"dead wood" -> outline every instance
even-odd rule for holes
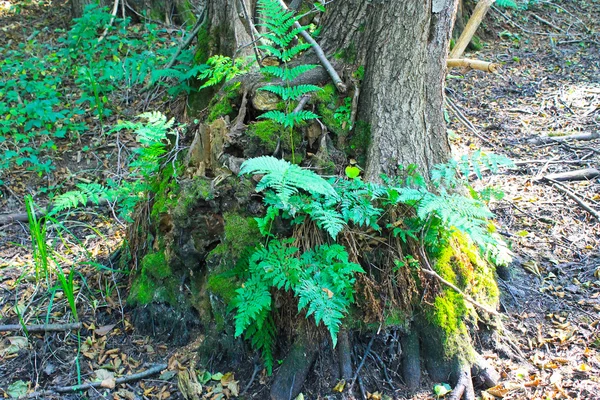
[[[24,213],[18,213],[0,214],[0,226],[9,224],[17,222],[28,222],[28,216],[26,212]],[[93,206],[102,206],[110,203],[107,199],[101,198],[97,204],[91,201],[86,202],[86,207]],[[49,212],[46,210],[40,210],[35,214],[38,219],[47,214]],[[53,208],[51,204],[47,209],[49,210]]]
[[[472,381],[471,373],[471,369],[467,366],[462,366],[459,370],[459,376],[458,381],[455,387],[449,396],[449,400],[458,400],[462,398],[465,400],[475,400],[475,394]]]
[[[315,53],[319,59],[322,65],[330,76],[339,92],[344,93],[347,91],[347,88],[332,65],[326,57],[324,52],[320,46],[306,30],[302,28],[298,21],[293,24],[295,28],[301,29],[300,34],[312,47]],[[288,8],[283,0],[279,0],[280,5],[287,10]]]
[[[98,381],[96,382],[91,382],[79,385],[59,387],[38,392],[34,392],[28,395],[27,398],[34,398],[51,396],[57,393],[72,393],[94,388],[103,388],[103,382]],[[158,364],[147,370],[138,373],[125,376],[114,380],[114,385],[116,385],[136,381],[156,374],[167,368],[167,364]]]
[[[551,181],[571,181],[590,180],[600,176],[600,170],[593,168],[587,168],[585,169],[565,172],[559,173],[555,173],[549,174],[544,176],[544,179]]]
[[[500,375],[487,361],[484,357],[479,354],[477,354],[474,362],[471,369],[471,374],[474,382],[478,385],[482,386],[487,389],[496,386],[500,380]]]
[[[600,221],[600,213],[594,209],[586,202],[565,186],[559,182],[554,180],[548,179],[546,176],[545,180],[552,183],[554,188],[563,193],[569,197],[573,200],[583,209],[589,213],[598,221]]]
[[[531,144],[537,145],[550,144],[548,143],[567,141],[571,140],[586,141],[592,140],[600,138],[600,131],[596,132],[588,132],[562,136],[551,136],[539,137],[529,140],[530,145]]]
[[[0,332],[10,332],[19,331],[23,330],[30,333],[33,332],[57,332],[71,330],[76,330],[82,328],[82,322],[77,323],[55,324],[24,325],[25,327],[19,324],[0,325]]]
[[[339,333],[338,332],[337,354],[339,362],[340,373],[341,379],[348,381],[352,378],[353,372],[351,357],[351,347],[348,332],[346,329],[341,329]]]
[[[498,64],[493,63],[480,60],[472,59],[463,59],[447,59],[447,67],[450,68],[460,67],[474,69],[494,73],[498,72]]]
[[[449,56],[450,59],[456,59],[461,57],[471,40],[479,26],[495,0],[480,0],[477,4],[459,39],[457,40],[455,45]]]

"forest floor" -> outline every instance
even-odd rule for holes
[[[450,140],[457,155],[477,149],[503,154],[514,160],[517,166],[473,182],[474,186],[495,185],[504,190],[505,198],[491,203],[500,230],[516,254],[507,279],[499,279],[506,332],[511,334],[515,349],[505,354],[482,349],[485,357],[502,373],[501,385],[478,395],[485,399],[589,399],[600,398],[600,221],[565,193],[566,189],[591,208],[591,212],[600,213],[600,179],[554,182],[545,179],[549,174],[597,167],[600,162],[600,140],[565,140],[560,137],[575,134],[600,134],[600,4],[596,1],[542,1],[521,12],[493,8],[483,25],[483,48],[466,56],[501,64],[498,75],[475,71],[449,70],[447,94],[454,107],[448,109]],[[181,348],[135,332],[124,304],[129,280],[111,265],[110,255],[120,246],[126,231],[108,207],[70,214],[62,223],[71,230],[54,248],[69,265],[79,264],[76,297],[82,330],[24,334],[17,332],[0,333],[0,395],[27,393],[99,379],[109,386],[118,378],[144,371],[157,364],[168,364],[166,372],[119,385],[113,390],[91,388],[84,394],[45,394],[41,398],[181,399],[176,376],[196,370],[194,351],[203,338]],[[54,155],[57,168],[49,178],[42,179],[20,167],[3,176],[6,185],[0,186],[0,213],[25,213],[23,195],[33,194],[38,205],[44,207],[50,200],[40,189],[60,185],[66,191],[78,182],[109,176],[115,168],[116,153],[135,144],[134,138],[122,137],[118,143],[112,136],[89,132],[76,143],[64,144]],[[32,265],[31,236],[24,221],[0,225],[0,324],[18,324],[20,316],[24,324],[71,322],[67,297],[59,290],[46,290],[21,272]],[[0,47],[26,40],[35,28],[41,31],[36,40],[52,41],[54,28],[68,29],[68,10],[65,5],[24,5],[18,16],[8,9],[9,2],[0,1]],[[216,371],[209,365],[201,376],[205,399],[233,398],[250,383],[246,398],[266,399],[269,380],[262,371],[251,381],[251,371]],[[387,383],[376,357],[370,356],[363,367],[367,389],[375,400],[381,393],[396,399],[433,399],[432,383],[425,380],[422,390],[409,397],[390,368],[391,381]],[[355,338],[357,357],[363,357],[369,338]],[[50,229],[48,240],[58,239],[57,230]],[[90,256],[98,262],[94,265],[80,262]],[[318,372],[307,381],[319,381]],[[79,342],[80,362],[75,365]]]

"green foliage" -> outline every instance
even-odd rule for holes
[[[105,10],[93,4],[87,7],[83,16],[74,20],[73,26],[55,43],[46,44],[38,42],[33,34],[27,42],[21,43],[15,48],[0,48],[0,105],[0,143],[4,147],[0,156],[0,173],[13,165],[23,166],[42,175],[51,172],[54,167],[49,159],[44,159],[45,155],[57,149],[57,141],[76,137],[87,129],[86,116],[95,115],[101,124],[113,111],[113,107],[128,99],[130,90],[152,84],[167,86],[168,94],[175,95],[193,90],[187,81],[209,66],[193,64],[193,50],[184,50],[177,58],[173,67],[164,69],[178,49],[170,43],[166,32],[151,24],[131,27],[129,19],[115,18],[103,40],[98,41],[99,28],[107,26],[113,17]]]
[[[261,349],[269,374],[273,365],[272,349],[274,342],[274,327],[269,317],[272,305],[271,288],[280,289],[293,292],[298,299],[298,311],[306,310],[306,318],[313,316],[317,325],[322,323],[328,330],[335,345],[342,321],[354,299],[353,294],[354,274],[365,272],[359,265],[348,261],[348,255],[343,246],[337,245],[324,245],[308,251],[297,257],[299,249],[291,245],[292,239],[281,240],[273,240],[265,247],[260,248],[250,257],[249,270],[249,278],[237,291],[233,304],[237,311],[235,318],[235,336],[244,335],[250,339],[256,349]]]
[[[272,223],[278,218],[292,225],[301,223],[310,218],[334,240],[345,227],[351,224],[358,228],[369,228],[381,234],[393,234],[406,243],[410,237],[434,254],[443,250],[457,232],[461,232],[478,245],[482,254],[493,257],[493,252],[506,247],[502,241],[490,228],[489,218],[493,216],[479,194],[472,189],[470,198],[454,191],[470,172],[480,175],[483,164],[494,171],[501,165],[509,165],[508,159],[476,151],[472,156],[435,167],[432,173],[433,191],[428,188],[426,182],[413,164],[401,169],[402,176],[392,179],[383,176],[384,184],[365,182],[358,178],[350,179],[326,180],[311,171],[285,161],[266,156],[247,160],[241,167],[240,174],[263,174],[256,191],[264,192],[265,216],[257,219],[259,231],[265,236],[272,238],[269,243],[255,251],[242,275],[247,280],[238,291],[233,304],[236,311],[236,336],[244,334],[262,353],[268,368],[272,368],[273,326],[270,317],[272,306],[272,289],[292,291],[298,300],[299,310],[306,310],[306,317],[314,316],[316,324],[323,323],[335,342],[343,318],[353,300],[354,274],[364,272],[359,265],[348,262],[348,254],[343,246],[332,244],[306,250],[301,255],[291,239],[278,239],[271,232]],[[456,306],[455,292],[450,291],[444,297],[436,298],[436,310],[446,310],[446,313],[436,312],[437,324],[448,332],[464,328],[461,320],[466,311]],[[389,233],[384,232],[382,220],[390,211],[399,209],[407,216],[400,224],[390,220],[385,226]],[[417,260],[407,257],[405,261],[399,261],[396,268],[408,265],[413,269]],[[476,255],[469,255],[477,266]]]
[[[266,54],[279,60],[280,66],[266,66],[261,68],[261,72],[268,77],[279,77],[282,81],[283,85],[267,85],[259,89],[277,94],[286,104],[286,111],[272,111],[262,114],[259,118],[272,120],[290,129],[290,139],[292,151],[292,162],[295,162],[295,151],[293,141],[293,128],[301,122],[318,118],[313,112],[301,110],[294,113],[291,102],[297,100],[301,97],[322,90],[316,85],[292,85],[292,81],[307,72],[317,67],[317,65],[302,65],[289,68],[287,63],[300,53],[311,47],[308,43],[299,42],[294,45],[294,40],[298,34],[309,29],[305,27],[296,27],[295,23],[302,17],[291,12],[283,9],[278,0],[258,0],[258,10],[264,17],[260,25],[266,28],[267,32],[260,34],[267,43],[259,46]]]
[[[169,146],[168,133],[174,128],[174,120],[167,120],[166,116],[158,112],[148,112],[140,115],[136,122],[126,121],[120,123],[108,132],[116,132],[124,129],[132,130],[141,146],[133,151],[133,157],[130,161],[130,174],[131,180],[127,182],[120,182],[109,180],[107,187],[94,183],[77,185],[78,190],[73,190],[54,197],[53,208],[48,212],[51,216],[63,211],[83,206],[89,201],[97,205],[101,198],[111,201],[116,201],[119,209],[119,216],[130,222],[130,216],[138,202],[144,199],[144,193],[153,191],[155,181],[161,168],[167,163],[169,154],[168,150]],[[166,168],[168,174],[176,174],[175,170],[170,166]]]
[[[240,59],[233,60],[229,57],[220,55],[216,55],[209,58],[206,62],[206,64],[200,72],[198,78],[207,80],[200,88],[204,88],[216,85],[224,81],[226,82],[234,78],[239,75],[247,73],[249,69],[250,62]]]
[[[334,113],[334,118],[338,123],[338,124],[346,129],[351,130],[352,128],[351,122],[352,104],[352,100],[349,96],[344,99],[344,104],[337,108]]]

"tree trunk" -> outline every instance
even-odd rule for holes
[[[426,177],[433,166],[447,160],[450,154],[443,112],[447,52],[458,0],[434,0],[430,2],[406,2],[347,0],[331,2],[321,19],[322,31],[317,41],[351,88],[348,97],[356,107],[353,127],[338,124],[334,112],[348,100],[330,83],[305,107],[321,115],[321,121],[286,133],[266,131],[257,118],[269,107],[278,107],[277,103],[256,105],[256,89],[264,79],[260,74],[249,74],[239,79],[240,85],[228,90],[203,91],[191,99],[190,118],[201,120],[188,132],[193,138],[184,166],[187,174],[177,183],[165,177],[149,208],[140,211],[140,225],[131,230],[130,241],[141,249],[149,236],[148,250],[136,252],[139,260],[129,299],[137,326],[145,332],[184,338],[190,326],[198,323],[206,337],[202,349],[208,359],[226,362],[223,370],[229,370],[245,358],[244,341],[234,338],[231,314],[227,310],[240,282],[232,278],[232,271],[248,258],[247,251],[262,241],[253,217],[264,215],[263,203],[253,192],[253,180],[237,176],[240,163],[245,159],[262,155],[289,157],[291,147],[302,164],[329,173],[341,173],[352,157],[365,167],[365,179],[377,181],[382,173],[391,177],[399,174],[399,165],[415,164]],[[452,371],[470,397],[473,390],[465,382],[470,375],[467,358],[462,356],[471,350],[469,341],[453,343],[461,355],[448,360],[443,359],[445,343],[443,330],[425,318],[413,295],[417,290],[414,274],[407,268],[392,272],[393,259],[373,251],[372,260],[379,259],[382,274],[357,283],[356,290],[373,305],[371,322],[380,317],[391,292],[396,298],[395,307],[408,317],[396,327],[406,335],[401,341],[408,351],[401,357],[410,388],[419,387],[420,357],[440,374]],[[237,56],[253,54],[252,43],[257,21],[256,1],[232,2],[225,0],[208,0],[207,19],[198,36],[197,58],[201,63],[214,54]],[[286,326],[287,332],[278,332],[283,366],[270,397],[277,400],[298,392],[312,365],[316,343],[329,343],[316,332],[298,334],[301,316],[297,316],[297,304],[281,291],[277,295],[273,318]],[[342,376],[350,377],[351,336],[343,329]],[[328,76],[320,69],[301,77],[303,83],[327,84]],[[472,270],[489,270],[481,260],[471,257],[467,262]],[[397,287],[389,289],[376,286],[392,274]],[[467,244],[454,240],[450,250],[468,253]],[[444,291],[438,288],[428,293],[430,303]],[[281,236],[291,236],[290,228],[275,226]],[[447,261],[452,269],[465,260]],[[311,58],[310,50],[298,62]],[[293,349],[289,358],[284,357],[286,349]],[[428,279],[421,273],[420,283]],[[400,247],[399,240],[389,245]],[[301,363],[302,374],[295,372]],[[416,259],[420,254],[412,248]]]

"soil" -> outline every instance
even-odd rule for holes
[[[513,399],[600,398],[600,246],[600,222],[553,183],[543,179],[549,173],[599,167],[600,139],[563,141],[558,137],[579,133],[600,133],[600,5],[597,1],[553,1],[535,2],[526,10],[492,9],[480,31],[485,47],[465,56],[500,64],[499,74],[457,70],[448,71],[447,97],[473,126],[469,129],[448,107],[449,135],[456,156],[478,149],[508,156],[518,165],[472,180],[473,187],[498,186],[505,192],[504,198],[491,203],[499,232],[508,240],[516,256],[509,269],[499,271],[506,349],[493,348],[484,334],[474,337],[486,359],[502,374],[501,384],[478,395],[485,399]],[[233,369],[220,362],[218,353],[209,365],[197,365],[197,350],[204,338],[200,335],[186,346],[176,346],[159,338],[142,336],[135,331],[124,303],[129,279],[110,258],[121,244],[125,234],[122,222],[115,219],[110,207],[104,206],[70,214],[63,222],[72,232],[60,241],[51,226],[48,237],[69,266],[91,254],[103,268],[92,265],[78,267],[77,305],[83,328],[79,331],[31,333],[26,341],[22,332],[0,333],[0,393],[8,397],[9,386],[21,379],[31,392],[102,378],[108,386],[112,378],[140,372],[162,362],[170,367],[165,372],[108,389],[98,388],[72,394],[46,394],[41,398],[183,399],[176,375],[204,369],[215,375],[204,375],[202,398],[239,397],[267,399],[271,379],[248,358]],[[56,155],[57,170],[49,178],[41,179],[17,168],[3,178],[7,184],[1,187],[0,213],[24,212],[23,196],[31,192],[40,208],[50,201],[40,189],[61,182],[63,191],[73,187],[79,180],[126,173],[119,168],[115,154],[134,145],[134,138],[104,136],[92,131],[77,142],[65,142]],[[25,324],[72,322],[68,301],[59,289],[53,298],[43,284],[37,285],[23,273],[32,266],[31,241],[26,224],[14,223],[0,228],[0,324],[19,324],[18,310]],[[422,399],[434,398],[432,383],[425,374],[420,390],[410,394],[399,376],[398,332],[385,331],[372,340],[371,334],[354,335],[352,356],[355,368],[365,359],[353,393],[367,398]],[[68,4],[22,4],[20,15],[8,10],[10,3],[0,1],[0,46],[26,39],[35,28],[42,31],[37,40],[52,41],[54,29],[68,27]],[[323,347],[303,391],[305,399],[348,397],[333,390],[336,383],[327,345]],[[600,180],[563,181],[562,185],[600,213]],[[158,101],[129,110],[131,116],[144,109],[173,109]],[[95,148],[94,156],[80,155],[84,145]],[[79,349],[79,368],[74,364]]]

